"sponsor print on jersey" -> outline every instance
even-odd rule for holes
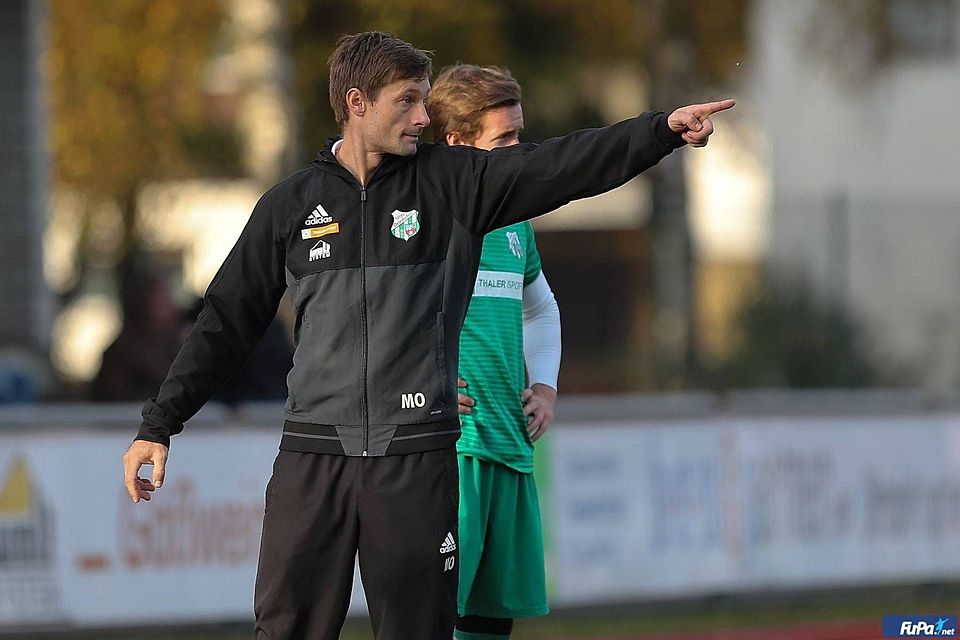
[[[415,210],[407,211],[402,211],[396,210],[392,213],[393,221],[390,231],[392,235],[404,241],[407,241],[418,233],[420,229],[419,211]]]
[[[524,275],[520,273],[493,271],[480,271],[478,274],[473,295],[477,297],[484,297],[505,298],[522,300]]]
[[[327,235],[339,233],[340,230],[339,223],[333,223],[325,226],[312,228],[302,229],[301,232],[301,236],[303,240],[319,238]]]
[[[506,234],[511,252],[521,261],[523,258],[523,248],[518,235],[517,232],[511,231],[507,231]]]
[[[327,224],[333,221],[333,218],[326,212],[321,204],[318,204],[305,221],[304,224],[307,226],[313,226]]]

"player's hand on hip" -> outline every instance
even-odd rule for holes
[[[466,381],[458,377],[458,414],[464,414],[464,415],[472,413],[472,408],[476,403],[474,399],[459,390],[460,389],[464,389],[468,386]]]
[[[556,414],[554,409],[557,397],[557,391],[548,385],[537,382],[523,392],[521,398],[524,404],[523,413],[528,417],[527,432],[530,438],[531,442],[535,442],[545,435]]]
[[[163,482],[165,473],[165,466],[168,455],[168,448],[162,444],[141,440],[135,440],[128,448],[123,457],[124,475],[125,486],[133,502],[137,503],[142,499],[148,502],[151,498],[151,492],[160,488]],[[140,467],[146,464],[153,466],[152,478],[148,480],[139,477]]]
[[[668,125],[673,132],[680,133],[683,140],[693,147],[701,147],[706,146],[710,136],[714,131],[714,126],[709,117],[715,113],[732,108],[736,104],[734,100],[729,99],[721,101],[687,106],[679,108],[668,116]]]

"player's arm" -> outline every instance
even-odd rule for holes
[[[157,396],[147,401],[142,412],[142,422],[136,438],[124,456],[125,483],[132,500],[149,499],[149,492],[162,485],[170,437],[182,431],[184,422],[194,415],[245,359],[274,317],[285,288],[285,249],[276,222],[283,207],[272,189],[261,198],[237,242],[211,283],[204,297],[204,307],[170,368]],[[138,471],[143,464],[154,465],[152,481],[138,479]]]
[[[523,289],[523,332],[524,354],[530,386],[523,393],[524,413],[528,418],[528,433],[532,442],[536,442],[546,433],[554,418],[558,384],[557,383],[561,358],[561,328],[559,308],[542,270],[538,277]]]

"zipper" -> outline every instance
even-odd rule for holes
[[[362,358],[361,362],[362,388],[361,400],[363,433],[362,438],[362,456],[366,457],[368,453],[369,425],[367,373],[368,367],[368,337],[366,311],[365,255],[365,220],[366,186],[361,185],[360,266],[361,302],[360,307],[362,339]]]
[[[363,381],[361,399],[362,445],[362,457],[369,457],[369,409],[368,386],[368,338],[366,305],[365,252],[365,228],[366,218],[365,205],[367,197],[366,188],[374,178],[379,178],[383,173],[383,165],[389,161],[385,160],[378,165],[367,179],[367,185],[362,184],[334,158],[323,155],[320,161],[336,167],[340,170],[341,176],[359,185],[361,198],[360,251],[360,269],[361,299],[360,303],[362,346],[361,373]]]

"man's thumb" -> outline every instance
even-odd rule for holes
[[[164,480],[165,470],[165,461],[162,459],[155,461],[153,469],[152,482],[155,488],[160,488]]]
[[[702,125],[699,119],[692,113],[681,110],[677,110],[672,114],[671,119],[668,123],[673,131],[680,132],[687,130],[696,132],[702,129]]]

